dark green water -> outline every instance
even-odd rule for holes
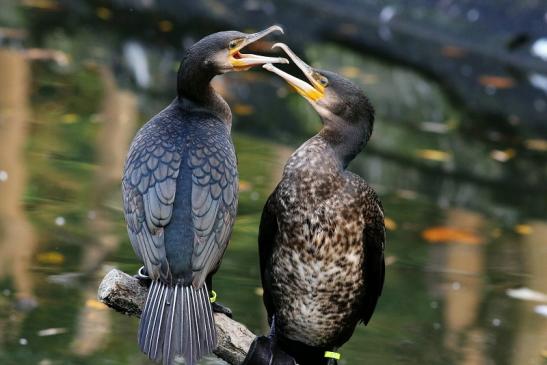
[[[379,191],[388,219],[387,280],[378,308],[368,327],[361,326],[342,350],[344,364],[466,364],[545,364],[547,353],[547,318],[537,313],[545,303],[510,298],[505,290],[522,286],[547,294],[546,141],[540,135],[514,146],[514,137],[472,128],[475,121],[456,103],[446,98],[444,88],[401,66],[358,55],[334,45],[314,43],[303,52],[309,60],[322,67],[341,72],[361,84],[376,106],[378,116],[371,144],[351,166]],[[0,51],[0,364],[150,364],[136,347],[137,320],[112,312],[95,300],[99,280],[113,266],[131,273],[139,268],[126,235],[121,206],[119,181],[127,147],[137,128],[170,101],[174,87],[173,71],[177,61],[174,44],[142,43],[124,32],[113,35],[100,27],[69,31],[64,25],[44,27],[40,20],[14,8],[0,17],[12,30],[27,31],[26,39],[3,41]],[[259,334],[268,331],[260,292],[256,239],[261,209],[291,151],[321,127],[318,119],[306,102],[269,74],[256,71],[219,77],[215,86],[224,93],[234,112],[234,133],[241,179],[240,209],[234,233],[215,285],[221,301],[233,309],[234,317]],[[138,87],[131,66],[136,57],[123,57],[123,49],[131,39],[143,48],[149,64],[151,87]],[[484,138],[484,132],[497,134],[498,138]],[[495,126],[494,119],[479,124]]]

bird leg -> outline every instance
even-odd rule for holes
[[[296,365],[295,360],[281,349],[276,343],[274,339],[264,336],[260,336],[255,338],[249,349],[248,353],[242,365],[267,365],[271,364],[282,365]]]
[[[228,307],[217,301],[216,300],[216,292],[214,292],[212,282],[212,274],[206,278],[206,284],[209,292],[209,296],[211,299],[211,304],[213,311],[214,312],[224,314],[230,318],[233,318],[233,314],[231,309]]]

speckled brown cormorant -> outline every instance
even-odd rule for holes
[[[171,365],[176,356],[183,356],[187,365],[194,365],[201,357],[215,349],[217,341],[210,300],[211,276],[218,268],[231,234],[238,202],[238,176],[234,148],[230,134],[232,117],[229,106],[211,86],[210,81],[216,75],[231,71],[238,71],[269,62],[287,62],[287,59],[266,57],[239,53],[242,48],[274,31],[283,31],[277,25],[258,33],[246,34],[235,31],[220,32],[207,36],[188,49],[180,65],[177,83],[178,95],[173,102],[141,128],[132,142],[126,162],[122,184],[125,216],[130,240],[134,250],[144,264],[145,271],[152,281],[140,322],[138,340],[140,349],[154,361]]]
[[[323,126],[320,132],[303,144],[292,154],[284,168],[282,179],[265,204],[259,230],[259,250],[264,299],[271,327],[270,338],[257,338],[250,350],[246,364],[294,364],[307,365],[336,364],[336,350],[350,339],[358,322],[369,323],[384,283],[384,255],[385,235],[383,209],[375,192],[362,178],[346,169],[348,165],[365,146],[372,132],[374,117],[373,107],[360,88],[348,80],[334,73],[315,69],[304,63],[285,44],[276,44],[287,53],[308,79],[309,83],[292,76],[271,65],[262,66],[279,75],[308,100],[320,116]]]

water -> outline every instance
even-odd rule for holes
[[[540,314],[542,303],[508,297],[507,289],[523,287],[547,294],[547,222],[545,216],[547,143],[542,135],[529,138],[516,146],[511,141],[517,137],[495,131],[492,139],[475,130],[473,117],[445,95],[443,87],[403,66],[359,55],[337,45],[315,42],[302,51],[312,63],[344,74],[362,85],[376,106],[378,117],[370,146],[350,166],[374,185],[385,205],[388,230],[386,287],[369,327],[360,326],[342,350],[344,364],[544,364],[547,356],[547,318]],[[0,59],[0,364],[150,364],[136,347],[137,320],[113,312],[95,300],[99,280],[113,266],[133,274],[139,267],[128,241],[122,214],[119,181],[127,147],[137,128],[170,101],[174,87],[173,73],[181,47],[175,42],[145,42],[120,27],[119,33],[105,30],[99,20],[95,28],[48,25],[49,9],[33,10],[35,18],[13,6],[1,18],[7,26],[28,32],[25,39],[3,37]],[[240,208],[233,238],[214,283],[220,301],[232,308],[235,318],[257,333],[268,332],[260,291],[256,238],[261,209],[291,151],[320,128],[319,120],[305,101],[268,73],[256,72],[225,75],[215,81],[215,87],[224,93],[234,112],[234,134],[241,178]],[[134,75],[145,66],[122,55],[129,46],[132,55],[147,54],[149,84]],[[497,120],[481,120],[480,125],[496,126]],[[98,10],[97,18],[107,17],[107,10]]]

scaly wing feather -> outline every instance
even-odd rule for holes
[[[385,275],[384,249],[385,250],[386,235],[384,223],[384,215],[382,206],[375,193],[370,191],[372,204],[368,206],[365,215],[365,227],[363,233],[363,242],[365,249],[364,267],[365,289],[365,293],[361,308],[361,319],[366,325],[370,321],[383,288]]]
[[[144,264],[149,275],[154,279],[162,278],[166,280],[170,280],[170,273],[165,254],[165,249],[163,229],[169,223],[171,219],[176,189],[176,181],[178,176],[181,157],[167,132],[154,127],[153,123],[148,123],[137,135],[131,146],[126,163],[122,183],[124,209],[130,241],[135,251]]]
[[[193,283],[195,287],[201,286],[208,274],[215,270],[218,266],[229,241],[236,215],[238,199],[238,186],[237,163],[234,149],[227,128],[217,127],[213,132],[209,132],[205,135],[197,134],[189,149],[188,165],[192,170],[192,214],[194,225],[195,235],[193,255],[192,259]]]

